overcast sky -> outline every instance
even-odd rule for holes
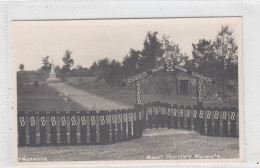
[[[197,43],[199,39],[204,38],[208,40],[214,40],[222,25],[229,25],[234,31],[234,36],[236,41],[240,40],[241,26],[241,18],[232,18],[200,18],[151,19],[99,20],[87,20],[65,21],[14,21],[12,24],[12,54],[16,61],[17,71],[20,64],[24,64],[26,70],[36,70],[40,68],[42,64],[41,57],[50,56],[50,60],[53,60],[55,65],[59,65],[62,66],[62,58],[66,49],[72,50],[72,57],[75,63],[74,66],[81,65],[84,67],[90,67],[93,62],[106,57],[110,59],[115,59],[121,62],[131,48],[138,50],[142,50],[144,41],[147,31],[158,31],[158,37],[161,38],[163,34],[169,35],[171,40],[180,45],[181,52],[185,53],[192,58],[192,43]]]

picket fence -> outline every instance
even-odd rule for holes
[[[217,107],[213,108],[209,107],[206,108],[194,106],[185,106],[171,105],[166,103],[154,102],[133,108],[105,111],[72,111],[68,112],[64,111],[19,111],[17,119],[18,121],[18,146],[35,146],[58,145],[86,145],[107,144],[139,138],[141,137],[144,129],[165,128],[172,129],[184,129],[196,131],[203,135],[226,137],[238,137],[239,133],[238,120],[238,110],[235,108]]]

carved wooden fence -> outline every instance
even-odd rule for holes
[[[48,112],[42,111],[37,112],[33,111],[26,112],[22,111],[18,111],[18,146],[34,146],[57,145],[75,145],[79,144],[86,145],[105,144],[128,140],[141,137],[143,131],[142,124],[141,111],[136,108],[132,109],[127,109],[107,111],[83,111],[77,112],[73,111],[69,112],[61,111],[62,112],[52,111]]]
[[[135,108],[109,111],[72,111],[68,112],[64,111],[25,111],[19,111],[17,119],[18,121],[18,146],[35,146],[58,145],[79,145],[77,144],[87,145],[106,144],[129,140],[141,137],[144,129],[163,128],[167,128],[184,129],[198,131],[200,134],[213,136],[232,137],[238,137],[238,110],[235,108],[221,108],[217,107],[213,108],[199,108],[195,106],[180,106],[157,102],[153,102]]]
[[[148,129],[159,128],[165,128],[172,129],[170,128],[190,130],[196,131],[203,135],[215,136],[228,137],[239,137],[239,120],[238,109],[234,107],[229,108],[225,107],[219,108],[221,107],[205,107],[207,108],[196,106],[172,105],[164,103],[156,102],[151,103],[144,104],[144,117],[145,115],[144,122],[145,120],[144,128],[150,128]]]

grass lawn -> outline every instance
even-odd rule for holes
[[[72,110],[77,111],[84,110],[84,108],[78,104],[69,99],[66,103],[63,101],[62,97],[60,97],[58,92],[52,88],[51,88],[47,85],[41,85],[38,87],[34,87],[34,85],[26,85],[22,88],[18,89],[17,104],[18,102],[18,111],[51,111],[51,110],[55,111]]]
[[[102,83],[98,83],[85,82],[81,83],[76,84],[78,85],[69,84],[69,85],[77,88],[91,93],[100,97],[108,99],[113,101],[122,103],[129,106],[133,106],[135,102],[135,85],[133,84],[128,86],[124,86],[124,87],[108,84]],[[142,99],[143,103],[150,102],[158,101],[172,104],[187,105],[196,105],[197,102],[196,97],[188,96],[177,96],[173,98],[168,96],[164,96],[158,95],[151,93],[146,94],[142,93]],[[206,106],[213,107],[217,106],[218,107],[224,106],[222,107],[236,107],[238,106],[237,102],[235,102],[221,103],[216,100],[215,101],[211,100],[204,100],[204,105]]]
[[[176,130],[172,129],[170,134],[168,129],[164,135],[163,133],[165,129],[161,130],[151,130],[156,132],[154,133],[149,133],[145,132],[143,137],[129,141],[106,145],[84,146],[59,146],[37,147],[19,147],[18,152],[18,157],[21,162],[23,158],[44,158],[45,161],[76,161],[121,160],[140,160],[153,159],[158,156],[156,159],[178,159],[178,156],[185,155],[189,155],[189,159],[198,159],[197,157],[207,156],[221,159],[222,158],[239,158],[239,138],[225,138],[202,136],[196,133],[187,132],[185,131],[175,132]],[[160,135],[155,133],[159,131],[163,134]]]

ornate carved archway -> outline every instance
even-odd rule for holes
[[[149,70],[136,75],[122,82],[122,86],[131,85],[129,84],[135,83],[136,97],[136,103],[137,105],[141,105],[142,104],[141,93],[141,79],[142,79],[152,74],[162,70],[165,69],[169,72],[173,72],[175,70],[181,71],[194,77],[196,77],[197,85],[197,105],[199,106],[203,106],[203,102],[202,83],[205,81],[210,84],[214,84],[215,83],[214,79],[207,77],[195,71],[184,68],[183,65],[185,65],[185,62],[182,61],[181,63],[173,63],[175,62],[171,59],[164,59],[164,61],[165,63],[161,65],[157,65],[157,66]]]

